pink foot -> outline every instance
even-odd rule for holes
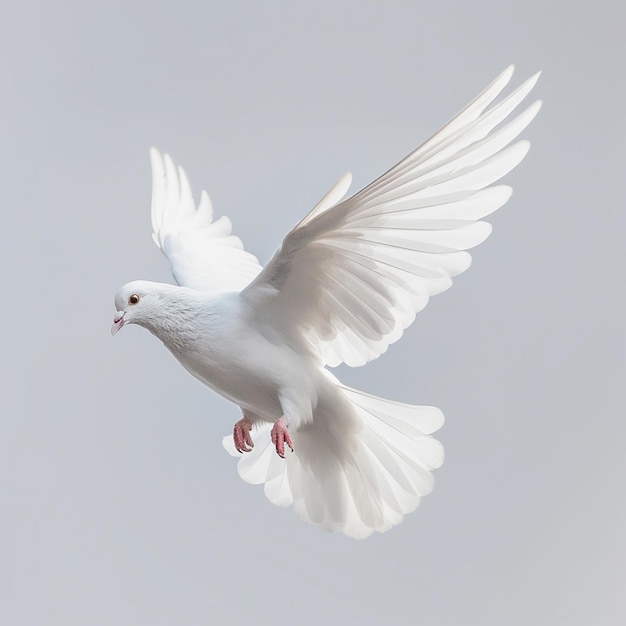
[[[252,427],[252,423],[248,418],[244,418],[235,423],[233,430],[233,437],[235,448],[241,453],[250,451],[254,446],[250,433]]]
[[[285,448],[285,443],[290,447],[293,453],[293,444],[286,425],[284,416],[274,422],[271,432],[271,439],[273,444],[275,445],[277,454],[282,458],[284,458]]]

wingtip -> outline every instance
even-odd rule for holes
[[[532,113],[530,114],[532,115],[531,120],[535,117],[542,107],[543,105],[543,100],[539,99],[538,99],[533,102],[532,103],[528,108]]]
[[[152,145],[149,150],[149,157],[153,175],[153,180],[158,172],[160,176],[164,168],[164,164],[163,157],[159,150]]]
[[[510,64],[497,76],[496,81],[504,80],[507,84],[513,75],[515,70],[515,64]]]
[[[510,64],[498,75],[494,82],[502,81],[509,82],[514,73],[515,69],[515,64]],[[528,79],[526,83],[534,85],[538,80],[542,73],[542,70],[539,70]]]
[[[531,144],[528,139],[522,139],[513,145],[512,147],[517,147],[517,148],[521,154],[520,161],[524,158],[530,149]]]
[[[524,86],[525,84],[528,88],[528,92],[529,91],[535,86],[539,79],[541,75],[541,71],[538,71],[525,81]]]
[[[166,164],[166,168],[171,170],[176,171],[176,166],[171,156],[167,153],[163,153],[162,157],[165,164]]]

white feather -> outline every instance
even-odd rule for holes
[[[343,386],[322,365],[361,365],[385,352],[433,296],[450,287],[453,278],[471,266],[470,249],[488,238],[492,227],[482,219],[506,203],[512,192],[508,186],[491,186],[525,158],[529,142],[515,140],[539,110],[540,102],[515,113],[538,79],[537,74],[498,103],[492,104],[513,75],[510,67],[442,129],[378,179],[344,201],[351,177],[346,174],[287,236],[264,271],[231,232],[231,222],[225,217],[214,220],[211,204],[204,190],[196,209],[187,174],[168,157],[151,150],[153,178],[152,219],[154,241],[165,254],[180,287],[136,281],[123,287],[117,294],[114,332],[127,323],[141,324],[157,335],[190,373],[243,409],[255,446],[237,462],[242,480],[263,486],[267,498],[279,507],[291,506],[300,517],[327,530],[358,538],[385,531],[402,521],[434,487],[432,471],[443,463],[443,446],[431,435],[443,425],[443,414],[438,408],[393,402]],[[292,437],[294,452],[280,459],[270,438],[271,424],[280,418]],[[240,457],[229,434],[222,443],[230,454]]]
[[[515,167],[529,151],[526,140],[510,145],[541,108],[538,101],[514,117],[510,117],[536,83],[538,73],[491,109],[487,109],[513,75],[509,67],[486,91],[430,139],[362,191],[332,207],[322,202],[288,234],[275,256],[243,294],[259,307],[267,309],[285,324],[291,324],[304,333],[326,365],[334,366],[344,362],[351,366],[360,366],[382,354],[427,303],[429,297],[450,288],[452,279],[471,264],[466,250],[484,241],[492,231],[488,223],[477,221],[503,205],[511,195],[509,187],[488,187]],[[381,315],[377,301],[383,294],[388,315]]]
[[[150,152],[153,182],[152,212],[153,240],[169,260],[173,276],[179,285],[211,293],[239,291],[244,287],[262,270],[256,258],[244,250],[240,239],[231,235],[232,225],[226,216],[214,221],[209,196],[202,190],[200,204],[196,209],[188,179],[182,167],[176,167],[168,154],[162,155],[153,147]]]
[[[265,494],[273,503],[283,507],[293,504],[297,514],[305,521],[319,525],[331,532],[340,532],[355,538],[365,538],[374,531],[385,532],[418,506],[421,497],[431,492],[433,484],[432,471],[443,463],[443,446],[429,435],[443,424],[443,415],[438,408],[409,405],[385,400],[341,385],[336,379],[328,377],[339,393],[327,396],[313,423],[301,429],[293,435],[295,454],[288,453],[285,461],[277,457],[268,441],[269,425],[262,424],[253,434],[254,449],[239,459],[238,468],[241,477],[252,484],[265,483]],[[234,456],[241,456],[234,449],[231,436],[223,438],[224,448]]]

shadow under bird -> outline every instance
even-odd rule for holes
[[[263,485],[268,500],[282,507],[293,506],[300,518],[329,530],[360,539],[387,530],[401,521],[433,487],[432,470],[443,464],[443,446],[430,435],[443,425],[443,413],[435,407],[410,405],[383,399],[345,386],[325,368],[343,363],[356,368],[379,356],[400,337],[432,295],[442,292],[471,264],[468,249],[484,241],[492,230],[482,219],[506,203],[512,192],[508,186],[491,186],[521,162],[529,148],[528,141],[513,142],[537,114],[541,104],[538,100],[520,112],[518,108],[538,80],[538,73],[506,97],[493,104],[512,76],[511,66],[430,139],[365,188],[345,200],[351,176],[343,176],[319,203],[291,230],[264,269],[232,233],[228,218],[214,219],[208,195],[203,191],[197,209],[184,170],[152,148],[151,154],[153,180],[152,219],[154,241],[168,259],[178,286],[144,281],[129,282],[116,293],[113,335],[127,324],[139,324],[159,338],[190,374],[241,408],[242,417],[234,426],[233,435],[224,438],[224,447],[239,459],[238,470],[244,481]]]

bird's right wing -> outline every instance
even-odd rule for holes
[[[537,114],[541,104],[539,100],[517,115],[511,115],[535,85],[538,73],[493,107],[488,108],[510,80],[513,70],[511,66],[449,123],[398,164],[355,195],[329,208],[329,201],[316,206],[285,238],[281,247],[261,273],[242,293],[256,308],[257,314],[272,320],[274,324],[304,335],[326,364],[360,366],[382,354],[403,332],[432,295],[442,292],[452,284],[451,278],[469,268],[471,257],[466,250],[484,241],[492,230],[489,224],[480,220],[503,205],[512,193],[506,186],[489,187],[516,166],[528,152],[528,141],[511,144]]]
[[[232,226],[230,220],[225,216],[213,221],[213,211],[208,195],[202,190],[200,202],[196,208],[187,176],[181,167],[176,167],[169,155],[162,155],[153,147],[150,152],[153,182],[151,211],[154,241],[168,259],[173,276],[178,284],[198,290],[213,293],[239,291],[261,272],[261,266],[255,256],[245,251],[241,239],[231,234]]]

